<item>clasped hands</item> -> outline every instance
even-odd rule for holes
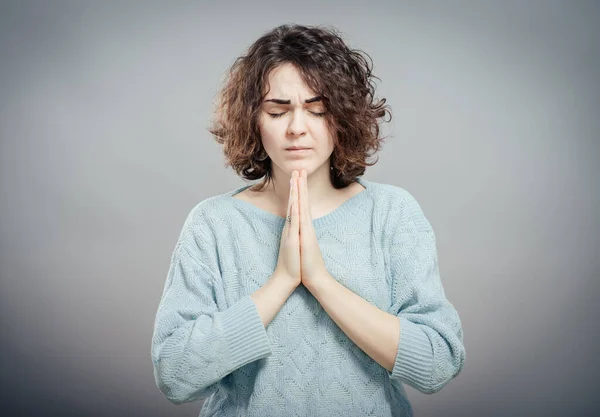
[[[290,182],[290,194],[287,217],[281,240],[280,257],[278,268],[283,268],[291,277],[296,279],[312,292],[316,286],[331,277],[325,265],[313,225],[309,202],[306,170],[293,170]],[[282,251],[286,251],[283,255],[283,265],[281,265]]]

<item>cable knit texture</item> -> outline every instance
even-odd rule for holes
[[[233,196],[251,185],[203,200],[191,209],[184,223],[173,253],[156,315],[151,350],[155,381],[161,392],[175,404],[205,399],[199,416],[324,416],[413,416],[403,383],[427,394],[436,393],[462,370],[465,359],[462,328],[457,311],[446,298],[440,277],[434,231],[414,197],[402,187],[358,179],[364,190],[350,198],[332,212],[313,221],[322,255],[329,273],[344,286],[379,308],[399,318],[400,338],[394,368],[390,373],[366,354],[342,332],[307,289],[301,285],[295,290],[266,329],[250,296],[270,278],[277,264],[280,239],[285,219]]]

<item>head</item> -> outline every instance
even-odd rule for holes
[[[307,169],[308,176],[319,170],[328,170],[331,184],[336,188],[344,188],[365,172],[365,166],[375,165],[366,159],[378,151],[384,138],[380,138],[379,119],[391,113],[385,99],[375,101],[371,67],[361,51],[349,49],[335,30],[297,25],[282,25],[265,34],[250,46],[246,54],[236,59],[229,71],[225,84],[217,98],[214,125],[209,129],[218,143],[223,144],[227,162],[244,178],[251,180],[264,178],[263,185],[281,175],[289,177],[293,170]],[[307,147],[307,151],[293,152],[286,149],[293,146]]]

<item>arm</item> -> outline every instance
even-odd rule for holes
[[[265,328],[251,296],[245,296],[225,310],[219,312],[215,300],[215,293],[218,280],[190,249],[192,245],[178,244],[174,252],[160,303],[156,317],[151,349],[155,380],[162,393],[172,402],[178,404],[208,397],[216,390],[217,383],[228,374],[246,364],[270,355],[271,351]],[[187,243],[195,240],[186,238]]]
[[[297,286],[290,282],[292,280],[274,274],[265,284],[251,295],[251,297],[255,304],[264,327],[268,325],[279,311],[285,302],[294,291]]]
[[[445,297],[439,274],[434,231],[429,228],[405,233],[390,249],[390,256],[394,302],[389,312],[382,311],[348,289],[329,276],[309,289],[334,321],[355,344],[387,370],[390,378],[404,381],[419,391],[429,394],[437,392],[461,371],[465,358],[461,322],[455,309]]]
[[[327,277],[308,288],[331,318],[350,339],[368,355],[383,367],[389,371],[393,370],[400,334],[398,317],[381,310],[336,281],[332,276]]]
[[[440,277],[435,235],[431,225],[423,228],[417,228],[405,233],[392,245],[390,253],[391,270],[393,282],[392,294],[394,302],[390,312],[398,316],[400,321],[401,336],[394,368],[389,375],[392,379],[402,380],[421,392],[429,394],[437,392],[452,379],[458,375],[464,366],[465,352],[461,322],[456,310],[446,298]]]

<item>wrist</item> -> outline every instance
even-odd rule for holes
[[[325,274],[327,275],[322,276],[317,279],[313,280],[310,282],[302,282],[305,286],[311,293],[314,297],[318,299],[322,294],[328,290],[332,283],[337,281],[329,274]]]
[[[280,272],[275,272],[270,278],[268,282],[271,286],[278,288],[282,292],[286,293],[289,296],[296,288],[300,284],[300,280],[295,280],[287,275],[279,273]]]

